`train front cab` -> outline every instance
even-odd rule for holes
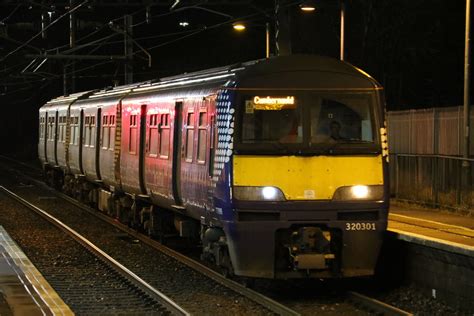
[[[224,227],[234,271],[237,275],[267,278],[299,278],[310,277],[319,278],[365,276],[373,274],[387,222],[388,202],[387,169],[387,155],[380,137],[385,133],[383,117],[383,99],[380,87],[370,78],[360,74],[358,80],[345,80],[345,86],[337,86],[329,75],[325,74],[326,81],[317,88],[294,89],[282,88],[288,85],[280,83],[281,88],[257,89],[261,84],[251,88],[236,89],[236,129],[232,168],[232,220],[226,221]],[[313,82],[308,85],[317,86],[318,82]]]

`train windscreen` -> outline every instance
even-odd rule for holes
[[[252,148],[252,145],[265,145],[269,148],[285,148],[289,149],[334,148],[336,144],[346,147],[353,145],[360,147],[364,144],[373,145],[377,142],[375,137],[374,102],[374,97],[373,93],[347,92],[283,91],[261,91],[263,92],[244,93],[240,94],[239,120],[240,124],[239,143],[246,148]]]

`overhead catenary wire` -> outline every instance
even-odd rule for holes
[[[148,50],[149,50],[165,46],[187,38],[207,30],[219,27],[223,25],[230,24],[234,22],[234,20],[243,19],[247,19],[259,14],[251,14],[246,16],[223,22],[212,25],[204,28],[196,29],[190,33],[175,39],[146,48]],[[115,62],[112,60],[109,60],[101,62],[79,69],[74,70],[76,71],[67,72],[64,74],[68,75],[75,74],[100,66],[110,63]],[[48,80],[60,79],[63,75],[63,74],[59,75],[56,75]],[[98,49],[100,45],[94,48],[90,53]],[[132,54],[135,55],[141,52],[137,51]],[[101,44],[102,45],[106,44],[103,41]],[[37,80],[40,81],[41,79]]]
[[[78,39],[76,39],[76,44],[81,42],[88,38],[89,38],[103,30],[107,30],[111,22],[113,23],[114,22],[123,19],[122,15],[109,21],[100,26],[99,28],[92,32]],[[63,48],[69,48],[70,44],[68,43],[63,45],[52,48],[45,50],[48,52],[53,51],[57,51]],[[140,9],[128,15],[134,15],[139,13],[145,9]]]
[[[12,17],[13,15],[21,6],[21,4],[18,4],[7,17],[3,18],[0,22],[0,25],[7,21],[9,18],[10,20],[11,15]]]
[[[2,38],[6,40],[16,44],[18,45],[22,45],[24,43],[22,42],[17,40],[3,34],[0,34],[0,38]],[[25,46],[35,50],[37,51],[41,51],[42,50],[34,46],[30,45],[25,45]]]
[[[73,8],[69,10],[57,18],[42,30],[38,33],[36,34],[24,43],[12,51],[10,52],[1,59],[0,60],[2,62],[10,56],[20,50],[24,47],[26,46],[36,38],[41,35],[41,34],[52,26],[63,18],[71,13],[72,13],[77,10],[89,1],[87,0],[86,0],[81,3]]]
[[[261,14],[265,10],[261,10],[262,12],[258,13],[254,13],[223,22],[217,23],[213,25],[204,27],[197,29],[186,31],[164,34],[156,35],[156,36],[140,38],[134,40],[145,40],[147,39],[184,34],[186,34],[182,36],[163,43],[147,47],[147,50],[155,49],[161,47],[171,44],[190,37],[208,30],[214,29],[227,24],[231,24],[237,20],[247,20]],[[68,75],[80,73],[90,69],[114,62],[113,60],[109,60],[101,62],[79,69],[74,71],[64,73]],[[47,78],[40,78],[36,81],[31,82],[38,82],[45,81],[51,82],[60,78],[64,75],[64,74],[57,74],[55,75],[51,75]],[[101,42],[98,46],[94,47],[92,51],[94,51],[98,49],[102,46],[107,44],[107,42],[112,36],[107,36],[101,39],[106,41]],[[299,3],[299,1],[288,3],[283,6],[288,7]],[[94,44],[87,45],[87,43],[83,45],[85,48]],[[137,51],[132,54],[135,55],[142,51]],[[85,1],[80,4],[81,5],[85,4],[88,1]],[[69,11],[64,14],[65,15],[71,13]],[[118,20],[122,18],[121,17],[113,20]],[[270,8],[268,11],[269,12],[273,11]],[[77,5],[74,9],[78,9]],[[57,21],[60,17],[54,21]],[[140,10],[135,12],[142,11]],[[84,39],[85,37],[81,38]]]

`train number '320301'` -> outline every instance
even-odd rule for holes
[[[346,223],[345,231],[346,230],[356,231],[371,230],[376,230],[376,224],[374,223],[361,223],[357,222],[359,223]]]

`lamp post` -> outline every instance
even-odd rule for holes
[[[344,0],[341,0],[340,3],[341,7],[340,10],[340,60],[343,61],[344,59],[344,42],[345,36],[344,32],[345,12],[345,4]]]
[[[464,118],[463,122],[464,128],[463,156],[464,159],[462,163],[464,179],[464,185],[468,185],[469,171],[469,167],[470,163],[467,159],[469,158],[470,142],[470,0],[466,0],[466,8],[465,31],[465,45],[464,68],[464,93],[463,114]]]
[[[265,25],[266,33],[266,58],[269,58],[270,56],[270,27],[268,21]]]

